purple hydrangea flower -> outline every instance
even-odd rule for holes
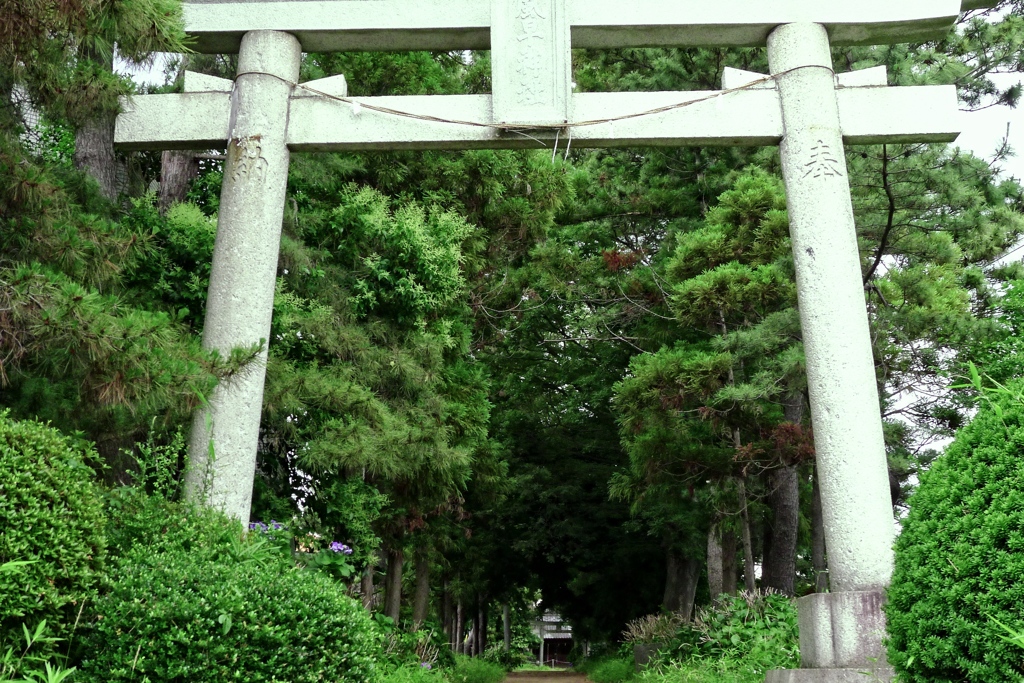
[[[353,552],[352,548],[342,543],[333,540],[329,547],[333,552],[338,552],[342,553],[346,555],[351,555]]]
[[[428,669],[428,670],[432,669],[432,665],[428,662],[422,662],[420,666],[423,668]]]

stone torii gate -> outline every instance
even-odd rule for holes
[[[811,0],[720,0],[715,3],[595,0],[192,0],[184,5],[186,28],[200,52],[240,54],[235,81],[186,73],[184,94],[141,96],[126,102],[117,122],[116,143],[123,149],[228,148],[203,341],[223,354],[258,343],[268,341],[290,151],[527,148],[562,142],[576,146],[781,145],[833,593],[807,596],[799,604],[803,670],[769,673],[769,682],[854,681],[865,667],[888,679],[881,642],[885,624],[880,608],[892,569],[893,524],[879,406],[843,144],[953,141],[958,133],[956,92],[952,86],[887,88],[884,68],[835,76],[829,47],[919,41],[941,37],[963,11],[993,4],[985,0],[864,0],[844,4]],[[244,521],[248,519],[265,373],[264,362],[253,362],[244,372],[221,382],[194,420],[186,492]],[[571,47],[607,48],[652,46],[767,46],[771,76],[727,70],[723,90],[710,92],[572,93]],[[301,51],[488,49],[492,50],[492,95],[349,98],[343,75],[298,85]]]

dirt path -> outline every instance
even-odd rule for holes
[[[508,674],[503,683],[589,683],[584,675],[573,671],[516,671]]]

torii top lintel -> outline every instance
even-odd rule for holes
[[[771,29],[782,24],[805,21],[823,24],[828,30],[832,45],[859,45],[925,41],[943,36],[962,11],[990,6],[994,0],[858,0],[851,2],[812,0],[678,0],[670,3],[663,0],[567,0],[567,11],[573,48],[741,46],[764,46]],[[305,51],[336,51],[359,50],[382,51],[488,49],[491,43],[492,5],[486,0],[190,0],[183,5],[186,30],[195,40],[194,50],[207,53],[237,53],[242,34],[255,30],[274,30],[295,34]]]

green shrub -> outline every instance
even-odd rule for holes
[[[0,572],[0,644],[15,645],[23,641],[23,624],[33,630],[45,618],[53,636],[66,638],[79,608],[96,593],[105,557],[104,519],[98,488],[93,484],[94,472],[85,464],[96,457],[90,447],[37,422],[11,420],[6,412],[0,412],[0,565],[23,561],[16,571]],[[41,642],[38,651],[47,649]]]
[[[675,659],[683,661],[716,660],[730,663],[729,668],[739,673],[762,678],[769,669],[799,668],[799,645],[796,608],[792,601],[780,593],[744,592],[734,596],[723,596],[710,607],[698,610],[692,623],[683,624],[676,641],[666,650]]]
[[[910,499],[910,510],[896,544],[896,566],[886,608],[888,624],[888,658],[906,683],[958,681],[976,683],[1024,681],[1024,650],[1000,638],[1005,632],[996,621],[1017,632],[1024,628],[1024,407],[1018,393],[1024,384],[1018,383],[1009,390],[996,395],[992,404],[983,405],[974,420],[957,434],[956,439],[921,478],[920,486]]]
[[[587,676],[594,683],[620,683],[628,680],[634,677],[635,673],[635,665],[633,661],[615,658],[600,659],[588,667]]]
[[[504,644],[500,642],[496,644],[488,646],[481,656],[485,660],[501,666],[506,672],[514,670],[531,660],[531,653],[518,649],[513,649],[505,650]]]
[[[671,641],[685,621],[682,613],[677,612],[646,615],[628,622],[622,635],[625,643],[659,645]]]
[[[435,669],[454,667],[455,657],[439,623],[428,621],[422,624],[419,630],[412,632],[403,629],[391,618],[379,612],[372,615],[382,639],[381,656],[378,663],[381,670],[387,673],[397,669],[416,667]]]
[[[284,535],[281,542],[270,538],[273,534],[245,533],[239,523],[213,510],[168,501],[137,489],[123,488],[108,495],[112,563],[109,592],[97,600],[80,634],[76,657],[84,681],[216,681],[239,678],[250,682],[273,681],[303,682],[324,680],[357,683],[375,678],[379,633],[361,605],[347,596],[344,586],[318,571],[297,569]]]
[[[482,659],[456,655],[454,668],[449,672],[449,678],[452,683],[499,683],[506,677],[506,670],[502,666]]]
[[[139,489],[125,487],[113,490],[105,501],[109,523],[106,533],[109,552],[114,560],[139,553],[143,555],[178,551],[204,553],[210,558],[223,554],[231,542],[231,537],[240,537],[242,529],[240,524],[209,508],[193,508],[183,503],[169,501],[159,495],[149,495]]]
[[[737,662],[727,659],[693,659],[685,662],[673,662],[654,669],[647,669],[637,676],[634,683],[764,683],[765,676],[748,670],[737,670]],[[865,676],[864,683],[871,683],[871,679]]]
[[[380,683],[448,683],[441,669],[432,666],[428,664],[417,664],[415,665],[406,665],[396,668],[380,677]]]
[[[293,683],[320,681],[361,683],[375,677],[374,653],[380,645],[373,625],[363,606],[346,595],[344,587],[321,573],[290,568],[279,561],[268,561],[254,553],[248,561],[244,547],[213,559],[207,550],[172,551],[148,555],[134,553],[113,572],[111,592],[97,601],[83,637],[81,668],[84,679],[95,682],[142,680],[197,683],[242,680],[252,683],[283,681]]]
[[[4,650],[0,651],[0,683],[26,683],[33,680],[48,683],[57,683],[74,673],[75,668],[67,669],[62,667],[63,656],[53,654],[56,644],[62,640],[49,635],[47,622],[44,618],[31,630],[23,628],[23,641],[19,643],[12,643]],[[0,572],[10,570],[12,565],[9,563],[0,565]]]

